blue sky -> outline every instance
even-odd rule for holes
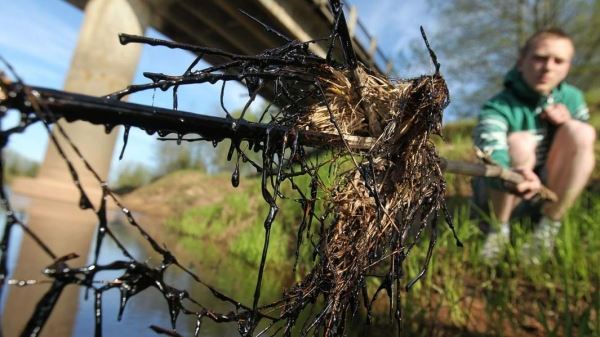
[[[53,0],[21,0],[19,1],[0,1],[0,13],[2,13],[3,29],[0,35],[0,54],[11,63],[27,84],[60,89],[63,85],[77,39],[83,16],[82,12],[65,1]],[[420,36],[419,25],[423,25],[428,32],[437,29],[434,18],[428,14],[427,3],[423,1],[370,0],[356,0],[350,2],[357,6],[359,18],[377,40],[387,56],[396,59],[401,52],[407,49],[410,40]],[[154,48],[146,46],[143,50],[134,83],[147,82],[140,74],[145,71],[171,73],[181,73],[194,58],[188,53],[161,48]],[[157,160],[154,150],[157,141],[142,131],[133,128],[130,134],[125,158],[121,161],[116,158],[121,147],[121,136],[114,151],[112,172],[118,172],[123,166],[138,162],[153,168]],[[200,90],[180,90],[179,109],[205,114],[218,114],[220,110],[218,101],[220,86],[205,86]],[[40,124],[29,128],[25,133],[11,138],[8,147],[37,162],[42,160],[48,143],[47,136]],[[247,96],[245,89],[239,86],[228,86],[226,101],[229,108],[233,110],[242,106]],[[154,100],[154,105],[169,107],[171,103],[171,94],[157,91]],[[130,101],[145,104],[153,104],[152,91],[132,96]],[[396,64],[401,76],[413,76],[432,69],[408,69],[401,64]],[[4,122],[3,127],[17,122],[17,117],[14,113]],[[149,28],[145,35],[161,37],[161,35]]]

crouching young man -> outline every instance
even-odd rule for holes
[[[482,251],[483,257],[490,261],[497,259],[508,242],[510,233],[509,219],[514,208],[523,199],[531,199],[539,190],[542,182],[558,195],[558,201],[545,203],[541,209],[542,217],[535,228],[532,239],[524,246],[524,256],[530,255],[534,260],[541,254],[548,254],[553,250],[555,237],[560,229],[562,217],[584,189],[594,166],[594,153],[595,129],[587,124],[588,110],[582,92],[564,81],[568,74],[575,51],[572,39],[560,29],[553,28],[540,31],[531,36],[521,49],[516,65],[505,77],[504,90],[485,103],[480,113],[478,123],[473,134],[475,145],[490,156],[498,164],[520,172],[526,180],[508,190],[499,180],[488,180],[486,185],[492,209],[492,214],[499,224],[489,231]]]

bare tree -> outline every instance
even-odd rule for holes
[[[443,70],[449,82],[454,102],[454,111],[460,116],[472,116],[476,114],[482,102],[500,89],[504,74],[513,66],[518,54],[519,48],[530,34],[544,27],[560,27],[573,36],[577,51],[572,70],[568,81],[576,85],[590,95],[600,95],[597,88],[600,87],[600,0],[503,0],[460,0],[452,1],[430,0],[431,6],[440,19],[439,29],[431,35],[443,63]]]

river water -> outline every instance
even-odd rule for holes
[[[152,336],[157,335],[148,328],[152,325],[170,329],[171,325],[167,304],[161,293],[154,288],[148,288],[128,301],[121,321],[117,321],[120,296],[118,289],[113,289],[103,293],[103,336]],[[255,267],[248,265],[229,256],[220,260],[208,260],[198,255],[198,260],[205,263],[186,264],[198,275],[211,284],[225,283],[226,288],[217,287],[229,296],[236,298],[246,298],[245,304],[252,303],[245,292],[253,288],[256,281]],[[210,294],[207,289],[196,282],[187,274],[173,265],[166,274],[167,284],[188,291],[191,297],[197,300],[205,307],[223,313],[235,310],[233,306],[219,300]],[[154,266],[160,264],[160,258],[141,237],[138,232],[121,217],[114,217],[108,226],[138,261],[147,261]],[[79,309],[76,314],[73,336],[78,337],[90,336],[94,334],[94,297],[91,291],[88,296],[82,286],[79,297]],[[240,336],[234,323],[217,324],[204,318],[201,331],[201,336]],[[127,260],[117,245],[107,236],[101,250],[99,265],[118,260]],[[13,270],[18,257],[23,232],[17,227],[12,234],[8,264],[9,270]],[[196,322],[195,317],[181,314],[177,321],[176,330],[186,336],[192,336]],[[122,271],[107,271],[97,274],[96,280],[113,280],[122,274]],[[5,214],[0,211],[0,234],[5,225]],[[0,308],[3,312],[8,293],[4,293]],[[93,261],[93,244],[87,260],[90,265]],[[26,221],[28,215],[20,212],[20,217]],[[207,252],[209,256],[215,256],[214,252]],[[44,278],[40,273],[40,279]],[[162,242],[160,237],[157,241]],[[226,259],[227,263],[222,262]]]
[[[250,307],[257,276],[257,266],[250,264],[242,258],[227,254],[227,249],[220,244],[177,238],[170,234],[163,237],[155,237],[159,243],[164,243],[169,247],[179,247],[180,252],[182,242],[187,244],[186,258],[175,252],[180,262],[220,291]],[[157,336],[149,327],[153,325],[169,329],[171,325],[167,304],[161,293],[153,288],[148,288],[128,301],[121,321],[117,321],[120,296],[118,289],[114,289],[104,292],[102,309],[103,315],[103,336]],[[134,257],[139,261],[147,261],[154,266],[160,264],[160,256],[154,252],[138,231],[127,223],[119,211],[108,215],[110,220],[109,226],[115,235]],[[172,265],[167,271],[166,280],[169,285],[189,291],[190,297],[201,303],[203,307],[222,313],[226,313],[236,310],[233,306],[217,299],[203,286],[194,281],[189,275]],[[77,312],[72,336],[79,337],[94,335],[94,299],[92,291],[87,297],[85,288],[81,287],[79,297],[79,308]],[[272,270],[267,263],[263,280],[261,304],[270,303],[280,297],[286,285],[295,281],[289,279],[290,270]],[[202,323],[201,336],[239,336],[237,325],[233,323],[217,324],[205,318]],[[107,236],[103,243],[98,264],[104,264],[117,260],[127,260],[117,245]],[[181,314],[177,321],[176,330],[184,336],[192,336],[196,322],[195,317]],[[23,233],[17,228],[13,233],[9,258],[9,267],[12,271],[18,254],[19,246]],[[98,273],[96,280],[110,281],[122,275],[122,271]],[[364,332],[354,328],[347,332],[349,336],[360,335]],[[143,227],[145,222],[150,219],[138,214],[136,218]],[[88,264],[93,263],[93,244],[88,255]],[[0,231],[4,226],[5,216],[0,212]],[[27,221],[27,214],[20,213],[21,217]],[[3,302],[9,296],[4,293]],[[5,303],[1,303],[3,311]],[[356,327],[363,326],[360,322]],[[376,329],[382,327],[371,326]]]

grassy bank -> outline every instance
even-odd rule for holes
[[[600,269],[596,266],[600,258],[600,198],[597,194],[587,193],[565,218],[554,252],[542,258],[542,263],[536,266],[520,254],[521,247],[531,238],[530,224],[526,219],[513,224],[512,243],[506,250],[504,259],[497,267],[489,267],[480,257],[483,236],[474,222],[469,219],[469,207],[465,202],[454,209],[454,220],[464,247],[458,248],[449,230],[443,225],[439,226],[440,236],[426,277],[411,290],[404,294],[404,336],[454,336],[458,334],[476,336],[597,336],[600,331],[598,315],[600,311]],[[208,251],[229,268],[236,268],[227,256],[244,265],[249,274],[247,280],[254,280],[264,240],[263,220],[268,210],[258,195],[259,188],[258,181],[247,179],[246,183],[256,186],[230,195],[217,204],[188,209],[182,216],[171,218],[168,223],[170,229],[179,233],[187,249],[203,253],[205,260]],[[266,296],[273,299],[281,294],[281,290],[300,276],[290,274],[295,255],[296,232],[300,217],[297,204],[289,199],[281,202],[283,212],[273,226],[268,259],[268,269],[273,272],[267,276]],[[419,273],[425,256],[427,241],[415,249],[405,264],[407,280]],[[387,297],[382,296],[377,306],[382,316],[376,322],[386,325]],[[253,281],[243,288],[252,293]]]
[[[530,264],[531,259],[520,254],[522,245],[530,240],[531,224],[527,218],[513,224],[511,244],[506,250],[504,259],[498,266],[491,268],[479,256],[484,237],[476,225],[469,217],[470,210],[467,202],[458,202],[454,210],[455,220],[461,240],[465,244],[463,248],[457,248],[451,234],[447,229],[442,232],[425,281],[419,283],[405,298],[406,336],[451,336],[455,335],[494,336],[600,336],[600,269],[597,265],[600,259],[600,195],[597,188],[600,178],[600,142],[595,142],[596,164],[589,190],[566,216],[554,251],[543,258],[540,265]],[[468,120],[448,125],[444,131],[444,142],[438,140],[437,145],[441,156],[448,158],[475,161],[470,135],[476,120]],[[471,194],[469,177],[446,174],[446,179],[450,196],[456,198],[467,197]],[[425,247],[417,251],[418,258],[409,260],[406,268],[414,275],[421,266],[417,261],[424,259]],[[600,135],[600,115],[593,113],[590,122]],[[423,330],[423,322],[427,322],[427,328]]]
[[[565,218],[553,253],[541,257],[541,264],[531,264],[531,258],[520,253],[523,245],[531,239],[531,223],[526,219],[514,223],[510,245],[506,249],[504,259],[495,267],[488,266],[480,256],[483,237],[476,224],[468,218],[468,206],[464,205],[455,209],[455,222],[464,247],[458,249],[449,230],[442,230],[426,279],[415,286],[405,297],[406,336],[450,336],[459,331],[464,335],[551,336],[598,336],[600,329],[598,314],[600,310],[600,268],[596,265],[600,259],[600,221],[596,218],[600,212],[600,196],[587,193]],[[406,264],[407,275],[415,275],[422,266],[419,262],[424,259],[426,247],[422,246]]]
[[[597,265],[600,259],[600,195],[597,188],[590,188],[565,218],[553,253],[541,257],[541,264],[532,264],[530,258],[521,254],[521,247],[531,239],[531,222],[525,218],[514,223],[510,245],[506,249],[504,259],[497,266],[491,267],[480,258],[483,236],[476,223],[469,218],[470,210],[465,198],[470,192],[468,177],[446,175],[451,196],[462,201],[452,203],[455,223],[464,247],[456,247],[454,239],[445,225],[439,226],[439,239],[425,278],[403,296],[403,336],[600,336],[600,269]],[[197,251],[202,246],[202,254],[213,254],[212,258],[223,259],[223,264],[243,263],[249,274],[248,280],[254,280],[264,241],[264,229],[263,222],[268,210],[260,194],[260,181],[247,178],[241,182],[245,187],[230,194],[214,203],[187,208],[179,215],[171,217],[167,222],[170,230],[179,234],[188,250]],[[303,268],[295,275],[291,274],[295,253],[297,227],[301,219],[301,209],[296,201],[289,199],[279,199],[281,211],[273,227],[267,265],[271,272],[266,279],[272,279],[265,287],[268,298],[276,298],[287,285],[301,277]],[[453,159],[474,160],[470,136],[474,121],[465,121],[446,128],[444,143],[439,142],[438,147],[442,156]],[[422,242],[405,262],[406,282],[420,272],[429,242]],[[387,297],[382,294],[376,304],[379,315],[370,333],[388,333]],[[306,260],[300,262],[301,267],[309,265],[310,251],[305,244],[301,254]],[[596,181],[600,178],[600,164],[593,173]],[[246,293],[252,293],[253,282],[247,282]],[[600,156],[600,144],[596,143],[597,161]],[[600,119],[596,118],[592,122],[599,129]],[[225,256],[235,257],[235,262],[226,260]],[[378,285],[374,279],[370,284],[375,289]]]

